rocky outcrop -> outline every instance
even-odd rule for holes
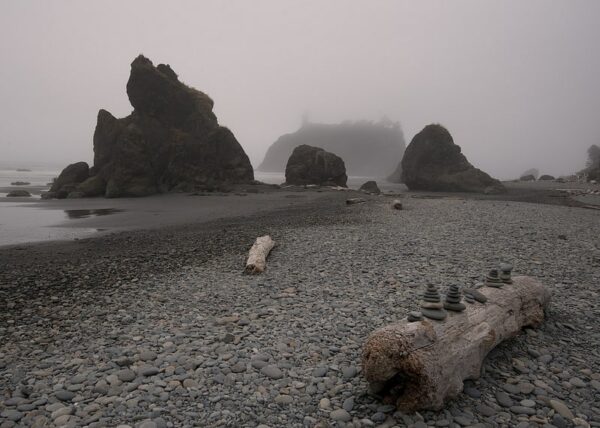
[[[141,196],[170,191],[189,191],[199,188],[221,184],[249,183],[254,179],[252,166],[246,154],[230,130],[219,125],[217,119],[212,110],[213,102],[209,96],[182,83],[169,65],[160,64],[155,67],[150,60],[140,55],[131,63],[131,72],[127,85],[127,93],[134,110],[131,115],[119,120],[106,110],[99,110],[93,141],[94,149],[94,164],[89,173],[73,190],[87,196],[103,196],[110,197]]]
[[[344,160],[348,174],[356,176],[381,177],[387,176],[396,166],[401,159],[405,148],[405,140],[399,124],[388,120],[383,120],[377,123],[373,123],[365,121],[333,124],[305,123],[298,131],[282,136],[270,146],[258,170],[269,172],[280,172],[285,170],[286,163],[295,147],[305,144],[318,147],[341,156]]]
[[[287,163],[285,171],[286,183],[296,185],[306,185],[310,184],[340,186],[346,187],[347,179],[345,164],[343,160],[338,156],[319,148],[306,145],[301,145],[294,149]]]
[[[529,176],[533,176],[536,181],[539,175],[539,170],[536,168],[530,168],[522,173],[520,176],[520,177]]]
[[[539,181],[551,181],[555,180],[555,177],[551,175],[546,174],[539,176]]]
[[[461,152],[461,147],[455,144],[450,133],[442,125],[432,124],[427,126],[413,138],[406,150],[401,165],[403,183],[411,190],[458,192],[498,193],[507,191],[501,183],[484,172],[472,166]]]
[[[380,194],[381,192],[376,182],[371,180],[364,183],[359,189],[361,191],[366,193],[375,194]]]
[[[65,168],[63,170],[53,183],[50,189],[49,196],[60,198],[66,198],[70,192],[74,191],[78,185],[88,179],[90,172],[90,168],[86,162],[78,162],[69,165]]]
[[[519,178],[519,181],[536,181],[536,177],[532,174],[526,174],[528,175],[524,175]]]

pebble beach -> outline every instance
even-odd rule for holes
[[[29,426],[152,427],[460,427],[600,426],[600,266],[600,211],[560,205],[453,197],[419,198],[403,195],[403,211],[390,209],[391,197],[366,196],[367,203],[345,206],[348,193],[331,191],[293,206],[206,222],[174,225],[153,230],[134,230],[73,241],[0,247],[0,427]],[[466,382],[464,392],[441,411],[406,414],[370,394],[361,372],[361,348],[371,331],[402,318],[418,307],[419,296],[430,282],[444,292],[451,283],[467,288],[479,285],[487,271],[502,261],[513,263],[515,275],[533,275],[553,292],[545,324],[501,344],[486,357],[481,377]],[[252,276],[242,274],[247,252],[256,237],[269,233],[277,243],[262,275]]]

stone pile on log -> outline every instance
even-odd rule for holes
[[[412,316],[406,318],[377,330],[370,335],[363,349],[363,372],[369,384],[370,390],[382,397],[385,402],[393,404],[403,411],[413,411],[421,409],[440,410],[446,401],[455,397],[463,390],[463,380],[479,378],[484,357],[499,343],[516,335],[525,327],[537,327],[544,321],[544,311],[550,300],[550,291],[543,285],[532,277],[520,276],[512,278],[512,284],[505,283],[499,288],[485,287],[469,292],[473,299],[463,312],[450,312],[445,320],[437,321],[426,318],[419,320]]]

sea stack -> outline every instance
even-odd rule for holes
[[[484,172],[474,167],[461,152],[460,146],[456,145],[450,133],[442,125],[432,124],[427,126],[412,139],[405,152],[401,163],[402,177],[402,182],[411,190],[455,192],[470,192],[491,194],[496,193],[503,193],[507,191],[501,183]]]
[[[94,151],[94,164],[85,177],[78,176],[76,181],[52,190],[56,197],[67,197],[70,192],[79,192],[85,196],[99,196],[114,197],[141,196],[170,191],[191,191],[239,183],[249,183],[254,180],[253,170],[248,157],[231,131],[219,124],[213,110],[213,100],[207,95],[182,83],[169,65],[161,64],[156,66],[147,58],[141,55],[132,62],[130,75],[127,85],[127,94],[134,109],[131,115],[118,119],[106,110],[99,110],[93,141]]]

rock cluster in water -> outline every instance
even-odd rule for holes
[[[427,126],[412,139],[405,152],[401,163],[402,175],[402,181],[411,190],[440,191],[455,192],[502,193],[507,191],[501,183],[484,172],[472,166],[461,152],[460,146],[456,145],[447,129],[440,125],[432,124]]]
[[[220,126],[213,111],[213,101],[209,96],[182,83],[169,65],[161,64],[155,67],[150,60],[141,55],[131,63],[131,72],[127,86],[127,93],[134,110],[131,115],[119,120],[105,110],[99,110],[93,141],[94,147],[94,164],[91,169],[83,162],[67,166],[52,187],[49,197],[86,196],[104,196],[108,197],[143,196],[166,191],[187,191],[226,184],[249,183],[254,179],[252,166],[246,154],[230,130]]]
[[[281,136],[269,148],[258,170],[269,172],[281,172],[285,170],[286,163],[295,147],[306,144],[322,148],[343,158],[349,175],[360,176],[381,177],[389,174],[401,159],[405,148],[405,142],[402,130],[399,123],[384,119],[379,122],[373,122],[361,121],[336,124],[329,124],[315,123],[306,121],[298,131]]]
[[[437,289],[433,284],[429,284],[424,294],[423,299],[421,303],[421,311],[422,315],[428,318],[435,320],[443,320],[447,317],[447,313],[444,309],[444,304],[442,303],[440,295]]]

